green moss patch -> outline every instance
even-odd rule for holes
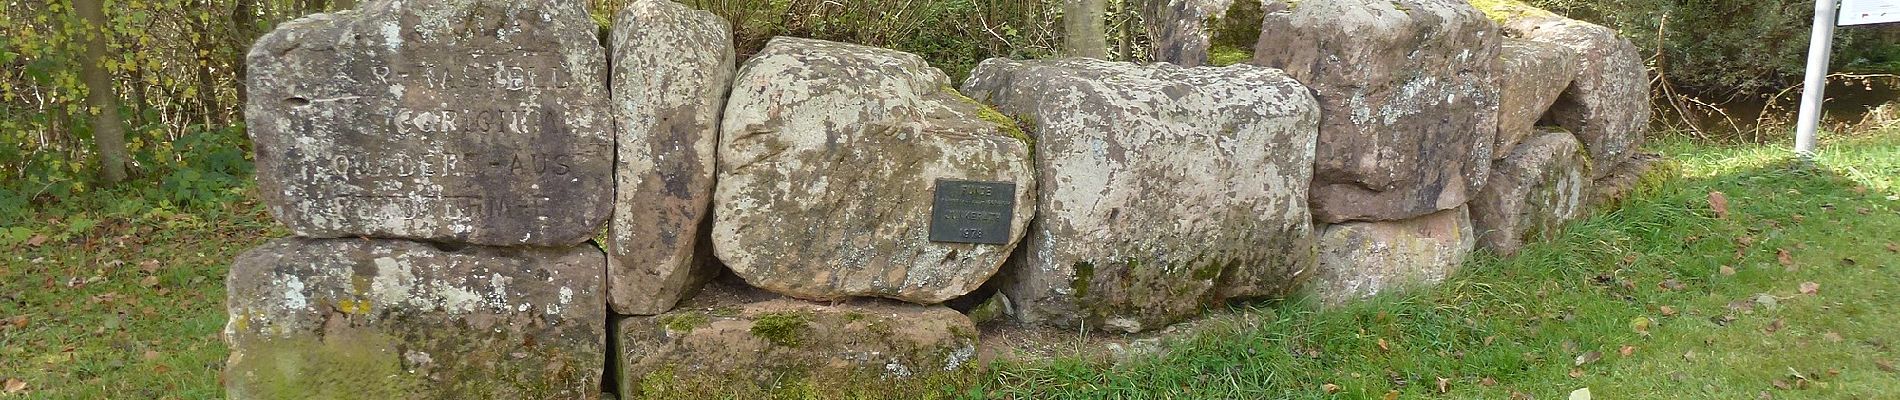
[[[775,345],[785,347],[797,347],[803,344],[806,335],[810,329],[809,324],[810,317],[807,313],[791,312],[765,313],[756,319],[748,332]]]

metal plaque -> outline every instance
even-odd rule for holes
[[[1012,236],[1011,225],[1015,203],[1015,182],[970,181],[946,179],[938,179],[935,184],[934,201],[929,229],[931,242],[942,242],[989,244],[1006,244]]]

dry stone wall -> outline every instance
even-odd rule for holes
[[[1639,153],[1648,113],[1641,59],[1608,29],[1537,12],[1486,15],[1459,0],[1268,1],[1252,65],[1201,67],[1078,59],[984,61],[960,87],[914,54],[843,43],[780,37],[742,63],[735,59],[729,22],[667,0],[635,0],[619,11],[605,36],[576,1],[378,0],[352,11],[315,15],[279,26],[251,49],[247,120],[257,147],[259,187],[274,216],[295,234],[248,251],[233,263],[229,279],[226,386],[231,398],[598,398],[603,390],[629,399],[660,383],[766,385],[810,376],[899,378],[979,367],[981,324],[1007,323],[1114,332],[1153,331],[1231,301],[1282,297],[1306,289],[1329,305],[1447,278],[1478,248],[1507,254],[1653,182],[1656,157]],[[1187,65],[1205,62],[1205,18],[1223,13],[1227,0],[1180,0],[1149,3],[1150,25],[1168,58]],[[607,228],[603,246],[587,242]]]

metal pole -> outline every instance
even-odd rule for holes
[[[1816,144],[1816,137],[1825,94],[1826,77],[1828,73],[1828,62],[1831,55],[1832,41],[1838,13],[1836,0],[1817,0],[1807,63],[1806,76],[1796,135],[1795,153],[1803,157],[1812,157]]]

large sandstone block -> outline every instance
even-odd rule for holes
[[[368,3],[354,11],[314,15],[283,24],[259,40],[248,53],[246,124],[255,145],[259,191],[274,216],[299,236],[394,238],[493,245],[565,246],[591,239],[610,215],[613,137],[607,103],[606,64],[594,24],[579,2],[546,0],[469,0],[420,2],[383,0]]]
[[[1021,320],[1060,326],[1086,326],[1133,332],[1156,328],[1196,315],[1204,307],[1232,297],[1273,297],[1287,291],[1312,264],[1312,232],[1307,200],[1320,109],[1306,89],[1280,71],[1252,66],[1184,68],[1166,64],[1144,65],[1077,59],[1020,62],[993,58],[980,64],[963,87],[970,95],[997,105],[998,110],[1033,122],[1040,201],[1023,260],[1006,274],[1001,289],[1017,302]]]
[[[1569,48],[1552,44],[1518,39],[1506,39],[1501,50],[1498,77],[1500,84],[1500,103],[1498,133],[1493,149],[1497,160],[1510,156],[1519,142],[1535,135],[1537,123],[1557,101],[1559,97],[1570,85],[1576,74],[1577,64],[1575,52]]]
[[[1213,33],[1208,23],[1220,17],[1236,0],[1154,0],[1143,3],[1143,21],[1147,32],[1153,40],[1153,56],[1156,61],[1191,67],[1208,64]]]
[[[1312,288],[1323,303],[1336,305],[1395,289],[1419,285],[1435,285],[1456,272],[1474,249],[1476,241],[1467,207],[1460,207],[1404,221],[1356,222],[1332,225],[1323,228],[1318,244],[1318,265]]]
[[[602,294],[605,255],[591,243],[562,249],[473,247],[450,249],[412,241],[388,240],[290,238],[274,240],[243,254],[233,263],[227,282],[229,319],[224,335],[232,350],[223,376],[230,399],[345,398],[378,399],[592,399],[598,395],[605,357],[606,308]]]
[[[1546,130],[1516,146],[1510,155],[1496,164],[1488,184],[1469,204],[1473,224],[1480,246],[1500,254],[1513,254],[1527,242],[1547,237],[1557,231],[1564,222],[1581,217],[1585,212],[1584,201],[1589,182],[1588,155],[1570,133],[1559,130]]]
[[[1649,82],[1643,56],[1629,40],[1619,37],[1614,29],[1540,12],[1525,12],[1506,22],[1504,28],[1507,32],[1529,40],[1565,46],[1577,53],[1577,74],[1571,86],[1560,97],[1548,114],[1551,120],[1574,133],[1590,152],[1595,178],[1603,178],[1613,169],[1608,167],[1624,163],[1637,152],[1647,132],[1650,117]]]
[[[613,212],[613,222],[607,246],[611,255],[608,277],[610,304],[617,313],[647,315],[663,312],[719,271],[711,261],[711,245],[705,231],[708,223],[716,168],[715,161],[721,115],[734,71],[735,54],[730,27],[722,18],[666,0],[637,0],[618,12],[613,33],[613,102],[619,157],[615,165],[617,188]]]
[[[1497,127],[1498,89],[1493,77],[1501,40],[1495,24],[1462,0],[1345,0],[1315,1],[1265,0],[1265,16],[1253,63],[1282,69],[1314,91],[1323,111],[1311,194],[1315,219],[1324,223],[1406,219],[1462,205],[1487,176]]]
[[[924,374],[958,372],[977,367],[977,328],[966,316],[941,305],[919,305],[874,299],[860,299],[837,303],[815,303],[714,283],[673,311],[653,317],[628,317],[617,322],[614,334],[621,396],[646,399],[663,394],[649,392],[669,388],[690,389],[695,385],[757,385],[768,387],[776,382],[835,379],[906,378]]]
[[[995,272],[1015,246],[1033,213],[1035,181],[1029,163],[1029,146],[1011,121],[953,91],[946,76],[917,56],[890,50],[818,40],[778,37],[741,67],[726,110],[721,141],[712,238],[718,258],[749,283],[774,292],[812,300],[868,295],[933,305],[974,290]],[[936,187],[941,179],[1014,183],[1014,191],[993,193],[1009,212],[984,215],[1008,226],[994,244],[934,242],[929,231]]]

